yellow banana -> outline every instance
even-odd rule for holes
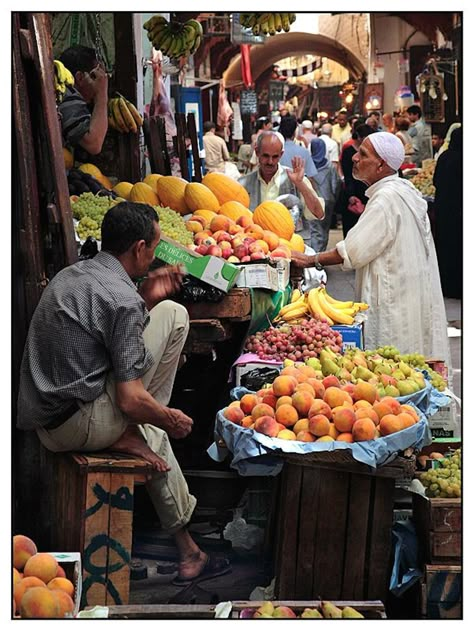
[[[257,14],[255,13],[251,13],[249,16],[247,23],[247,27],[249,28],[253,28],[254,25],[257,24]]]
[[[261,14],[257,14],[257,22],[261,25],[267,22],[271,14],[272,13],[259,13]]]
[[[353,317],[342,312],[336,309],[327,301],[323,292],[323,288],[318,288],[318,301],[320,306],[327,315],[336,323],[351,325],[355,319]]]
[[[137,127],[141,127],[143,124],[143,119],[141,115],[133,103],[127,101],[127,106],[136,123]]]
[[[114,119],[111,113],[109,113],[108,116],[108,126],[117,131],[120,131],[117,127]]]
[[[293,303],[297,301],[301,296],[302,295],[300,290],[298,289],[294,289],[292,293],[290,302]]]
[[[305,297],[303,294],[302,296],[295,301],[296,302],[291,302],[285,306],[280,309],[279,316],[282,316],[289,312],[296,307],[306,304],[305,301]]]
[[[309,291],[308,296],[308,303],[309,309],[313,317],[317,319],[321,319],[323,318],[327,320],[329,325],[333,325],[334,323],[333,321],[326,313],[322,308],[319,303],[318,288],[314,288]]]
[[[304,304],[299,304],[296,306],[291,310],[282,315],[281,318],[286,321],[292,320],[300,317],[304,314],[308,312],[308,307],[305,302]]]
[[[133,133],[137,133],[138,129],[134,119],[128,107],[128,102],[121,96],[118,101],[121,114],[128,131]]]
[[[275,14],[271,13],[270,16],[268,20],[268,34],[272,36],[276,34],[275,23]]]
[[[355,302],[354,305],[357,305],[359,311],[367,310],[369,307],[370,306],[366,303],[362,302]]]
[[[294,22],[296,19],[296,14],[294,13],[289,13],[289,18],[290,24]]]
[[[258,36],[259,35],[261,31],[259,23],[257,21],[252,28],[252,33],[254,36]]]
[[[275,13],[274,15],[275,29],[277,32],[281,32],[282,28],[282,23],[281,14],[279,13]]]
[[[121,113],[118,97],[114,99],[112,99],[112,107],[111,111],[117,127],[121,133],[128,133],[128,129]]]
[[[282,28],[285,32],[289,32],[290,28],[290,23],[289,14],[287,13],[283,13],[282,15],[281,13],[282,24]]]
[[[322,288],[325,295],[327,301],[331,304],[336,308],[340,309],[344,309],[348,308],[353,307],[355,303],[352,301],[340,301],[331,296],[327,291],[326,288]]]

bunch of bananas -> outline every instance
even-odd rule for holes
[[[185,22],[169,21],[161,15],[155,15],[142,25],[148,32],[147,36],[152,43],[154,48],[161,51],[170,58],[177,58],[194,54],[199,47],[203,37],[203,31],[201,23],[197,20],[191,19]]]
[[[325,318],[330,325],[337,324],[342,324],[349,325],[353,324],[355,314],[360,311],[368,309],[370,306],[365,303],[349,301],[338,301],[328,294],[324,287],[312,288],[308,293],[307,299],[309,310],[312,316],[316,318]]]
[[[239,21],[243,27],[252,29],[252,34],[256,36],[261,35],[268,35],[272,36],[281,31],[288,32],[290,31],[290,25],[296,20],[296,13],[240,13]]]
[[[54,84],[56,95],[56,99],[57,103],[61,103],[64,98],[67,86],[74,87],[74,78],[71,72],[66,68],[62,62],[58,60],[54,60]]]
[[[297,324],[301,323],[301,320],[305,318],[305,316],[311,315],[309,310],[309,306],[307,300],[307,296],[298,289],[294,289],[292,293],[291,300],[286,306],[282,307],[274,320],[275,323],[282,322],[291,322]]]
[[[121,133],[137,133],[143,122],[143,118],[132,103],[120,94],[116,97],[109,99],[108,104],[108,119],[109,127]]]

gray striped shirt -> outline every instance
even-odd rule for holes
[[[31,321],[21,366],[17,426],[22,429],[35,429],[46,424],[67,409],[77,400],[88,402],[95,399],[104,392],[107,375],[112,370],[115,381],[124,382],[139,378],[153,365],[153,357],[146,349],[143,338],[143,332],[149,320],[148,310],[135,285],[119,261],[108,252],[99,252],[93,259],[81,261],[62,270],[53,278],[43,293]]]
[[[61,125],[63,137],[66,145],[74,145],[78,144],[84,135],[89,131],[91,119],[91,113],[87,104],[79,92],[75,88],[67,87],[65,97],[58,107],[61,119]]]

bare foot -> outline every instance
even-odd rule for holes
[[[151,464],[156,471],[163,472],[171,471],[171,468],[162,458],[152,451],[141,434],[138,429],[129,425],[122,435],[114,444],[110,445],[109,449],[115,451],[127,453],[142,458]]]
[[[198,576],[201,572],[206,564],[209,556],[199,549],[199,553],[188,557],[179,562],[179,570],[178,574],[180,579],[186,580],[190,580]]]

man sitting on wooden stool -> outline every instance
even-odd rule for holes
[[[121,202],[107,211],[102,224],[102,250],[93,258],[75,263],[56,274],[44,291],[31,321],[21,366],[17,424],[20,429],[36,431],[42,444],[52,452],[113,450],[138,456],[151,463],[154,469],[147,488],[164,531],[174,536],[179,556],[179,585],[230,572],[229,560],[212,558],[199,549],[186,528],[196,504],[171,448],[168,437],[179,439],[190,433],[194,421],[180,410],[168,407],[178,363],[189,329],[188,313],[183,306],[166,298],[179,290],[183,274],[178,267],[167,267],[148,272],[161,236],[157,213],[152,207],[141,203]],[[134,281],[146,275],[138,290]]]

